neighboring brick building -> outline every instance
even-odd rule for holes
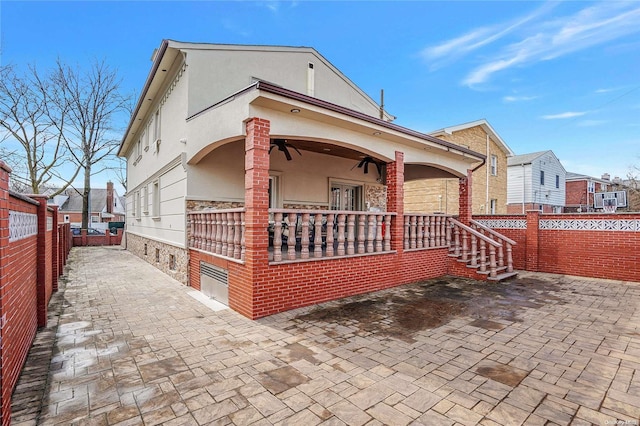
[[[481,120],[441,129],[428,134],[465,147],[486,155],[486,163],[473,172],[473,193],[472,208],[473,214],[506,214],[507,184],[507,158],[513,156],[513,152],[506,143],[486,120]],[[411,180],[407,179],[405,186],[405,211],[410,212],[438,212],[457,215],[459,210],[458,197],[458,184],[457,179],[427,179]]]
[[[90,228],[92,223],[121,222],[125,221],[125,206],[124,201],[117,193],[112,182],[107,182],[106,189],[92,188],[90,191]],[[58,215],[60,223],[70,223],[73,225],[79,225],[82,221],[82,208],[83,202],[82,198],[83,188],[74,189],[70,187],[61,194],[55,196],[50,200],[52,204],[60,205]]]
[[[611,182],[608,175],[604,175],[601,179],[590,176],[571,172],[567,172],[566,177],[566,204],[564,210],[565,213],[581,212],[595,212],[594,203],[594,197],[596,193],[603,193],[609,191]]]

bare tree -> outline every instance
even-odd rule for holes
[[[1,155],[13,167],[12,186],[14,190],[36,194],[54,178],[65,183],[52,195],[63,192],[76,177],[81,167],[77,167],[73,175],[63,178],[60,174],[60,168],[68,159],[68,151],[53,120],[57,120],[62,127],[67,113],[65,109],[52,109],[48,103],[52,80],[40,76],[33,65],[25,74],[20,75],[13,66],[0,67],[0,141],[7,143],[0,150]]]
[[[120,82],[116,71],[103,62],[94,62],[89,70],[83,72],[59,62],[53,78],[54,88],[51,93],[57,109],[67,111],[67,116],[64,122],[56,125],[75,163],[82,167],[84,184],[83,195],[82,229],[87,229],[89,222],[89,196],[91,176],[109,168],[106,164],[119,145],[119,133],[114,124],[119,114],[126,111],[127,99],[120,94]]]

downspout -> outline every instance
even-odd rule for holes
[[[482,159],[481,163],[477,166],[475,168],[471,169],[471,172],[472,174],[481,167],[486,164],[486,157]],[[473,213],[473,205],[471,206],[472,210],[472,215]]]
[[[490,164],[486,169],[486,191],[485,210],[485,214],[489,214],[489,186],[490,172],[491,162],[490,160]],[[490,158],[489,147],[489,136],[487,133],[486,138],[486,158]]]

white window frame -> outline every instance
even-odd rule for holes
[[[161,138],[160,113],[160,108],[158,108],[155,113],[154,116],[153,137],[154,142],[157,146],[159,143]]]
[[[142,133],[141,138],[144,142],[144,149],[145,153],[147,150],[148,152],[149,146],[148,134],[145,128]]]
[[[282,208],[283,204],[282,195],[282,172],[270,171],[269,174],[269,179],[271,191],[269,202],[269,208]]]
[[[495,215],[497,210],[497,199],[491,199],[490,202],[490,214]]]
[[[160,219],[160,181],[161,180],[157,179],[152,182],[152,212],[151,212],[153,219]]]
[[[490,167],[491,171],[490,172],[492,176],[497,176],[498,162],[497,156],[495,155],[491,155],[491,162]]]
[[[143,193],[142,200],[142,210],[145,215],[149,215],[149,192],[148,185],[145,185],[142,189]]]
[[[140,220],[141,218],[141,196],[140,191],[136,191],[135,196],[134,203],[135,215],[136,219]]]
[[[595,182],[591,181],[588,181],[587,188],[587,192],[590,193],[595,193]]]

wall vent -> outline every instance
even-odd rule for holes
[[[223,304],[228,305],[228,271],[226,270],[204,262],[200,262],[200,276],[201,292],[208,297],[215,299]]]

